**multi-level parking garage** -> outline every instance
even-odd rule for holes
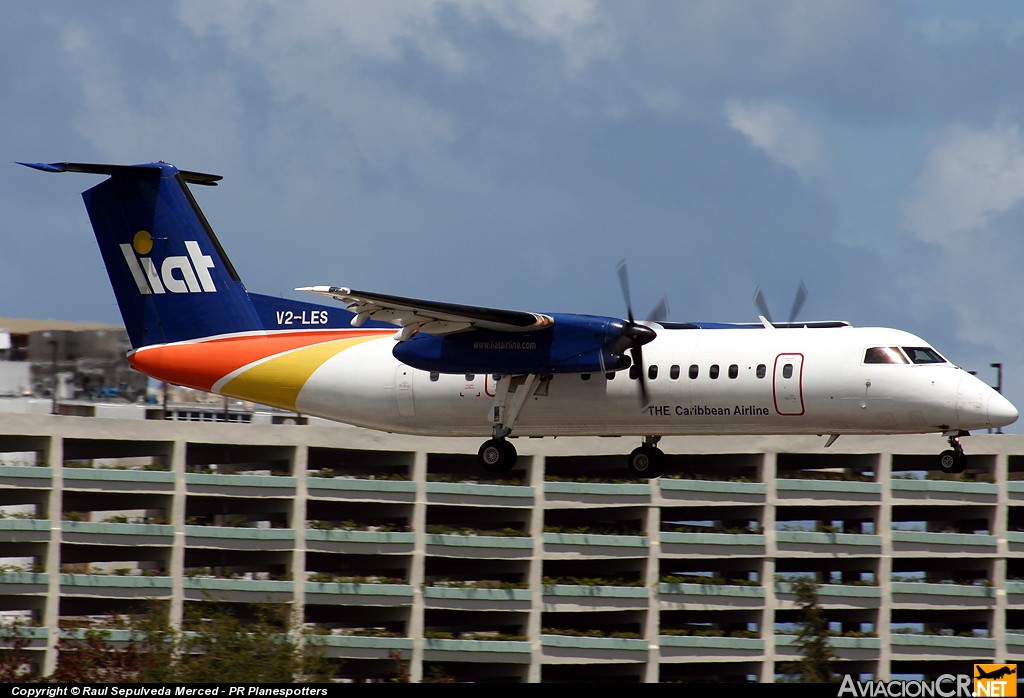
[[[795,599],[788,580],[813,575],[832,631],[839,671],[867,679],[971,672],[971,662],[1024,661],[1024,437],[980,434],[964,440],[972,465],[963,476],[940,476],[932,470],[942,437],[845,437],[826,450],[823,438],[667,438],[668,472],[656,481],[630,481],[623,466],[631,439],[520,440],[517,468],[496,480],[476,467],[477,440],[399,437],[332,425],[223,424],[145,419],[142,408],[121,418],[4,414],[0,424],[0,609],[28,623],[33,657],[41,672],[53,670],[57,638],[86,622],[133,611],[144,598],[166,601],[172,622],[180,622],[189,605],[212,599],[244,604],[270,601],[291,604],[324,644],[341,680],[379,680],[394,671],[396,658],[407,663],[413,682],[438,671],[459,681],[556,682],[772,681],[785,664],[797,658]]]

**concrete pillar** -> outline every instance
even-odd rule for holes
[[[51,675],[56,668],[58,656],[56,647],[60,636],[59,620],[60,610],[60,552],[62,536],[63,450],[63,444],[58,423],[59,417],[51,417],[50,422],[54,425],[52,434],[48,437],[48,446],[45,457],[50,466],[52,477],[47,506],[50,525],[50,532],[45,563],[45,568],[48,575],[47,597],[44,604],[42,623],[49,630],[42,669],[43,676]]]

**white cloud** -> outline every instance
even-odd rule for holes
[[[417,50],[425,60],[446,70],[457,72],[463,68],[464,62],[438,28],[436,18],[438,2],[413,3],[378,1],[370,3],[307,1],[286,3],[219,2],[214,4],[182,1],[178,12],[180,19],[200,37],[217,37],[226,40],[232,51],[239,54],[263,54],[267,61],[274,61],[287,65],[313,50],[327,66],[344,56],[388,64],[398,63],[409,48]]]
[[[932,17],[920,22],[918,28],[925,40],[937,45],[966,43],[979,37],[983,29],[980,22],[974,19],[955,17]]]
[[[586,67],[594,58],[609,53],[613,45],[610,34],[605,32],[601,17],[604,13],[595,0],[562,0],[555,2],[548,0],[519,0],[515,3],[502,0],[451,0],[466,15],[491,21],[510,33],[535,42],[553,43],[559,47],[565,57],[567,67],[571,72]]]
[[[414,3],[403,0],[376,0],[367,3],[312,0],[279,3],[225,2],[213,4],[202,2],[182,2],[178,16],[200,36],[219,35],[227,39],[233,51],[241,54],[266,53],[266,60],[287,63],[312,50],[328,66],[342,58],[398,65],[411,51],[431,65],[453,75],[471,69],[473,58],[452,39],[444,14],[454,12],[463,19],[480,24],[489,23],[523,40],[556,45],[564,53],[568,67],[579,68],[610,46],[603,32],[596,31],[599,14],[595,0],[563,0],[554,4],[548,0],[524,0],[512,3],[498,0],[428,0]]]
[[[781,165],[793,170],[806,182],[820,178],[827,172],[830,158],[828,147],[813,123],[789,107],[775,102],[745,102],[733,99],[725,105],[725,116],[730,126],[739,131],[755,146]]]
[[[964,234],[983,228],[996,217],[1014,208],[1024,199],[1024,145],[1018,125],[1005,122],[998,122],[990,128],[983,130],[959,125],[948,128],[937,137],[914,184],[913,195],[903,208],[903,226],[921,240],[939,244],[957,244]]]
[[[485,75],[489,68],[474,52],[476,48],[463,30],[474,25],[488,27],[526,43],[541,45],[563,57],[551,72],[560,78],[569,77],[607,48],[601,32],[594,30],[596,13],[594,0],[504,2],[456,0],[346,2],[299,0],[287,3],[219,2],[214,4],[185,1],[179,6],[178,17],[202,43],[223,47],[228,65],[211,69],[237,72],[241,67],[250,79],[249,91],[267,99],[278,119],[273,132],[284,134],[279,150],[288,150],[287,141],[316,128],[318,138],[330,142],[340,161],[352,161],[354,155],[377,170],[393,172],[406,166],[433,181],[459,134],[457,103],[439,99],[421,86],[436,81],[458,90]],[[403,80],[408,64],[423,72],[410,83]]]

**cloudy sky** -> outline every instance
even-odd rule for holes
[[[1024,43],[1024,9],[1016,0],[967,2],[874,0],[680,0],[619,2],[595,0],[180,1],[159,3],[60,1],[5,4],[0,29],[0,140],[8,164],[0,167],[0,316],[120,322],[79,194],[101,178],[85,175],[49,175],[15,166],[14,161],[166,162],[226,177],[221,186],[194,192],[251,291],[297,297],[296,286],[327,284],[447,301],[538,311],[625,314],[614,267],[627,258],[637,315],[668,294],[672,320],[755,320],[754,290],[761,286],[777,320],[785,318],[801,280],[810,292],[800,317],[903,328],[919,334],[954,361],[995,384],[994,361],[1004,364],[1003,392],[1024,407]]]

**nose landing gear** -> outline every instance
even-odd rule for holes
[[[948,440],[951,448],[942,452],[939,456],[938,461],[941,472],[951,474],[956,474],[964,472],[967,466],[967,459],[960,441],[960,436],[967,435],[962,432],[948,435]]]

